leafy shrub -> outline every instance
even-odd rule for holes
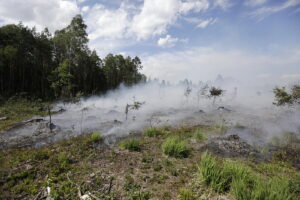
[[[93,142],[98,142],[102,140],[103,138],[102,133],[100,132],[93,132],[91,136],[90,137],[90,141]]]
[[[184,189],[180,189],[179,191],[179,195],[178,196],[180,200],[194,200],[196,199],[192,192],[192,191],[182,188]]]
[[[129,139],[127,140],[121,141],[120,145],[121,147],[130,151],[140,151],[141,149],[141,142],[139,140],[133,139]]]
[[[193,132],[194,137],[197,141],[204,142],[206,139],[206,137],[201,130],[197,129],[198,130],[195,130],[194,134]]]
[[[179,158],[188,157],[190,153],[190,151],[187,145],[186,141],[181,140],[179,137],[175,136],[170,136],[172,137],[168,137],[162,145],[162,147],[164,154],[165,154],[172,157]]]
[[[163,130],[158,128],[154,128],[156,127],[147,129],[144,131],[144,135],[148,137],[156,137],[163,134]]]

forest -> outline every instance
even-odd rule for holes
[[[107,90],[117,88],[122,82],[126,87],[146,80],[146,76],[139,72],[142,68],[140,57],[125,57],[121,55],[108,54],[103,60],[98,56],[95,50],[90,50],[88,44],[87,26],[84,22],[81,15],[76,15],[65,29],[55,31],[53,36],[46,27],[42,32],[38,32],[35,28],[29,28],[20,23],[17,25],[11,24],[0,27],[0,98],[7,98],[16,95],[20,95],[23,97],[33,97],[43,99],[69,99],[77,96],[99,94],[105,93]]]

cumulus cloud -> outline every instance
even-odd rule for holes
[[[7,1],[3,0],[4,1],[0,1],[0,21],[3,21],[4,24],[17,23],[21,21],[26,25],[31,27],[35,26],[39,31],[47,26],[51,32],[63,28],[69,24],[71,20],[75,15],[80,13],[80,9],[77,5],[75,0],[49,0],[45,1],[37,0],[21,0],[23,1],[15,0],[11,0]]]
[[[178,38],[174,38],[169,35],[165,35],[167,36],[163,38],[159,38],[158,43],[157,41],[158,46],[163,47],[171,47],[175,46],[175,45],[178,41],[179,39]]]
[[[124,8],[122,7],[116,10],[108,9],[104,6],[100,4],[97,4],[91,8],[89,12],[86,16],[85,19],[89,29],[89,35],[91,40],[94,40],[98,38],[106,38],[117,39],[122,38],[126,35],[126,30],[129,24],[128,18],[128,14]]]
[[[266,17],[273,14],[284,10],[290,8],[297,6],[300,4],[300,0],[286,0],[286,1],[280,4],[279,4],[272,6],[267,6],[261,7],[250,13],[248,14],[252,17],[259,18],[257,19],[262,20]]]
[[[215,24],[214,23],[218,20],[215,18],[211,18],[204,20],[200,20],[198,24],[197,25],[198,28],[205,28],[209,25]]]
[[[85,18],[88,28],[91,42],[97,41],[101,41],[102,45],[113,46],[120,46],[118,45],[111,45],[106,42],[116,42],[112,40],[119,40],[123,39],[126,40],[130,39],[136,42],[158,36],[167,34],[169,27],[173,26],[181,17],[189,14],[190,13],[197,13],[206,11],[210,5],[208,0],[163,0],[165,1],[157,0],[145,0],[139,4],[138,4],[127,1],[122,2],[118,8],[110,7],[100,4],[96,4],[88,9],[90,10],[85,13]],[[158,45],[162,47],[167,47],[174,46],[176,42],[181,41],[183,42],[187,40],[179,40],[170,36],[165,38],[161,37],[158,42]],[[209,23],[213,23],[213,21],[209,21]]]
[[[140,39],[145,39],[153,35],[159,35],[165,33],[168,26],[174,23],[177,17],[179,5],[180,2],[177,0],[163,0],[165,1],[157,0],[145,0],[141,12],[133,18],[132,23],[131,31]]]

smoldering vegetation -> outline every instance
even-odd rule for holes
[[[272,104],[274,97],[271,87],[252,88],[244,86],[236,82],[227,83],[220,81],[193,84],[192,82],[186,80],[174,85],[157,81],[153,81],[128,88],[123,86],[102,96],[95,96],[81,99],[79,102],[70,104],[60,102],[51,107],[56,113],[51,116],[51,125],[49,117],[35,117],[41,120],[29,120],[2,132],[0,138],[0,148],[33,146],[37,147],[56,142],[60,140],[95,131],[103,133],[106,144],[114,144],[120,138],[132,134],[140,134],[145,128],[167,126],[178,127],[189,125],[206,125],[218,127],[219,135],[209,136],[208,141],[212,138],[219,137],[225,137],[229,135],[236,135],[242,140],[255,147],[262,148],[267,145],[271,147],[276,146],[293,145],[299,142],[300,132],[300,107],[296,105],[278,107]],[[213,96],[210,91],[213,87],[223,89],[221,94]]]

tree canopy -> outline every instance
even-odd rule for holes
[[[95,51],[91,51],[88,46],[88,36],[86,30],[87,27],[80,15],[76,15],[65,29],[55,31],[53,37],[47,28],[41,32],[37,32],[34,28],[30,29],[21,23],[17,25],[12,24],[0,27],[0,96],[7,97],[22,93],[27,95],[45,99],[54,98],[68,98],[76,96],[78,93],[86,95],[101,93],[117,87],[122,83],[128,86],[147,80],[145,76],[139,72],[142,68],[141,60],[137,57],[133,58],[110,54],[101,60]]]

